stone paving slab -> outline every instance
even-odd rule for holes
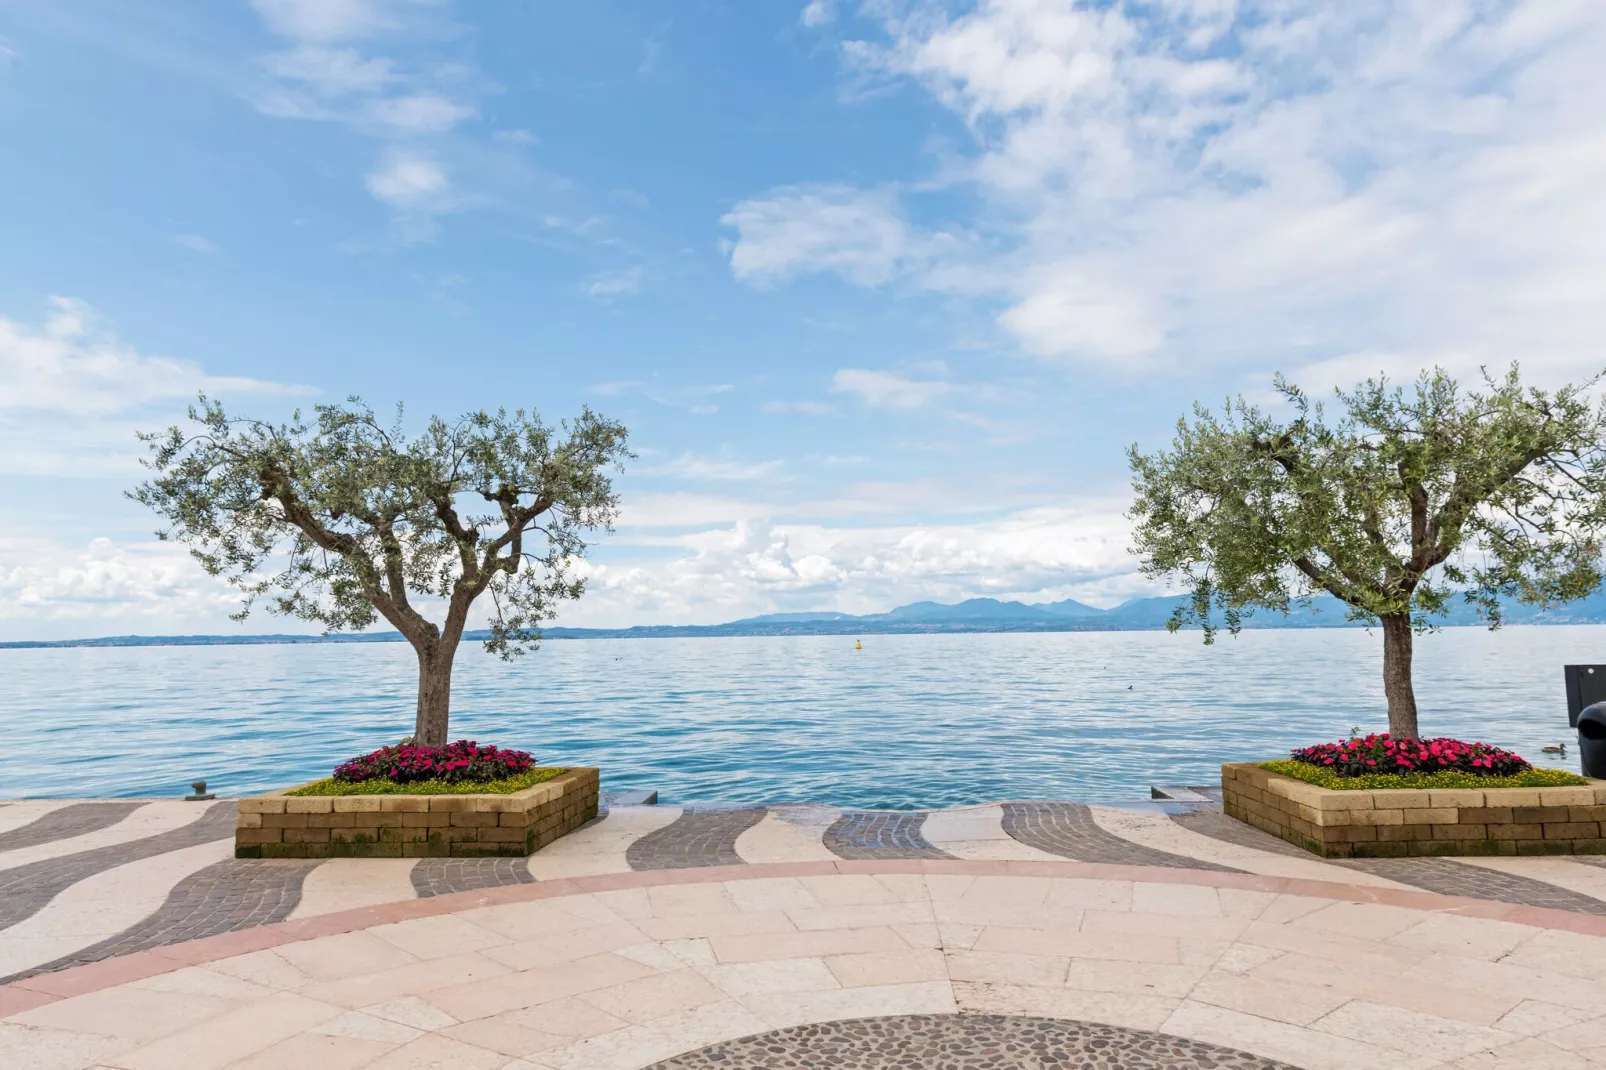
[[[740,864],[744,861],[736,850],[736,840],[745,832],[763,820],[767,810],[760,808],[686,810],[673,822],[636,840],[627,848],[626,859],[631,870],[677,869]]]
[[[1298,1070],[1287,1064],[1181,1037],[1111,1025],[1036,1017],[983,1014],[956,1014],[860,1018],[797,1026],[718,1044],[653,1064],[651,1070],[964,1070]]]
[[[936,847],[923,837],[921,830],[928,815],[924,812],[865,812],[849,811],[841,815],[827,829],[821,838],[824,846],[842,859],[946,859],[954,856]]]
[[[108,939],[43,965],[0,979],[0,983],[191,940],[281,921],[296,908],[305,875],[321,863],[301,860],[266,861],[228,859],[198,871],[175,886],[162,908],[136,925]]]
[[[487,858],[423,858],[411,869],[410,878],[417,897],[424,898],[457,892],[530,883],[535,879],[529,872],[527,857],[491,857]]]
[[[1380,876],[1390,880],[1441,894],[1606,915],[1606,902],[1543,881],[1445,858],[1422,857],[1395,859],[1321,859],[1327,864]],[[1172,814],[1172,820],[1192,831],[1221,840],[1267,852],[1302,858],[1316,858],[1298,847],[1227,815],[1215,808],[1199,808],[1186,813]],[[1571,863],[1594,856],[1566,856]]]
[[[91,875],[134,861],[233,836],[236,810],[232,802],[216,803],[187,825],[153,836],[48,859],[0,871],[0,930],[6,929],[42,910],[62,890]]]
[[[1056,802],[1004,803],[1002,823],[1010,836],[1039,850],[1080,861],[1205,870],[1230,871],[1228,867],[1143,846],[1122,838],[1097,825],[1087,805]]]
[[[141,805],[142,801],[114,801],[74,803],[47,813],[30,823],[0,834],[0,852],[8,851],[74,837],[100,830],[121,821]]]

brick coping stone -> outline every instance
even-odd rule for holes
[[[1246,762],[1222,765],[1223,809],[1227,814],[1323,857],[1390,857],[1460,855],[1535,855],[1606,854],[1606,780],[1590,780],[1585,785],[1529,788],[1333,790],[1268,771]]]
[[[526,856],[598,816],[599,770],[591,767],[573,767],[554,778],[510,794],[293,796],[290,788],[238,800],[235,857],[254,858]]]

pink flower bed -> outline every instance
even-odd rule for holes
[[[1340,777],[1379,774],[1426,773],[1450,771],[1486,776],[1511,776],[1531,769],[1531,764],[1514,753],[1479,742],[1469,743],[1449,738],[1396,740],[1383,733],[1293,750],[1292,760],[1329,769]]]
[[[375,780],[405,783],[436,780],[450,782],[485,782],[499,780],[525,772],[534,766],[534,758],[527,752],[480,745],[473,741],[461,740],[440,748],[419,747],[408,744],[388,746],[345,762],[333,771],[335,781],[352,783]]]

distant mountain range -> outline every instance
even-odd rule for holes
[[[858,616],[836,612],[773,613],[715,625],[657,625],[616,629],[544,628],[546,638],[559,639],[1010,632],[1113,631],[1162,629],[1181,599],[1173,596],[1136,599],[1104,611],[1073,600],[1032,604],[981,597],[952,604],[917,602],[883,613]],[[78,640],[0,643],[0,648],[119,646],[299,644],[342,642],[394,642],[403,639],[398,632],[327,635],[124,636]],[[1326,595],[1287,615],[1260,612],[1245,621],[1246,628],[1356,627],[1346,619],[1344,604]],[[1513,605],[1506,610],[1507,624],[1606,624],[1606,593],[1598,593],[1578,602],[1541,613],[1529,606]],[[1470,608],[1457,602],[1441,623],[1452,626],[1479,624]],[[470,632],[466,639],[488,639],[485,632]]]

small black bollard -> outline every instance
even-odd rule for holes
[[[1582,773],[1587,777],[1597,779],[1606,779],[1606,702],[1598,702],[1585,707],[1578,716],[1577,725]]]
[[[206,792],[207,781],[203,780],[197,780],[191,784],[193,790],[192,794],[184,797],[186,801],[208,801],[216,798],[215,794]]]

